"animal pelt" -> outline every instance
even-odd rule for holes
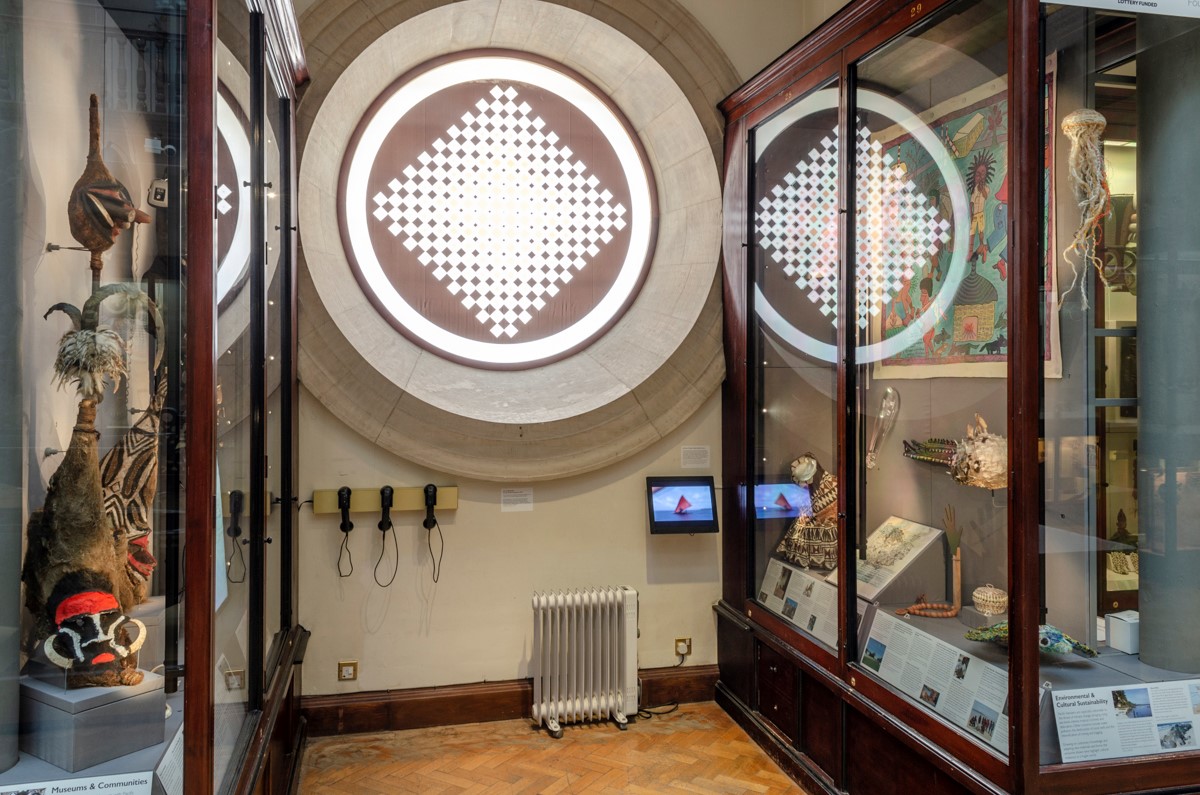
[[[22,572],[22,581],[25,586],[25,605],[34,618],[33,639],[38,643],[56,631],[56,622],[49,604],[54,588],[65,575],[82,570],[97,572],[113,583],[113,593],[124,612],[135,605],[133,592],[125,573],[126,550],[125,539],[117,537],[104,511],[98,453],[99,434],[94,429],[96,406],[95,401],[83,400],[80,405],[70,444],[59,467],[50,479],[44,507],[32,513],[26,528],[27,546]]]

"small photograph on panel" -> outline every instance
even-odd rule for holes
[[[784,616],[789,619],[794,619],[798,604],[794,599],[786,598],[782,612]]]
[[[792,569],[784,567],[782,570],[774,590],[774,596],[777,598],[784,598],[789,584],[792,573]]]
[[[1138,688],[1134,689],[1112,690],[1113,706],[1117,718],[1141,718],[1152,717],[1153,713],[1150,702],[1148,688]]]
[[[862,660],[862,664],[878,673],[886,651],[886,645],[873,637],[868,639],[866,647]]]
[[[1189,721],[1180,721],[1157,725],[1161,747],[1165,750],[1192,748],[1197,747],[1193,723]]]
[[[998,714],[995,710],[975,700],[968,721],[968,728],[986,739],[991,739],[998,719]]]

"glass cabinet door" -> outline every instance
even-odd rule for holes
[[[282,194],[287,188],[288,175],[281,160],[280,138],[289,128],[286,118],[281,118],[281,104],[269,74],[264,73],[264,164],[265,178],[264,197],[266,208],[265,233],[265,267],[266,299],[264,376],[265,380],[266,486],[266,506],[267,514],[264,543],[264,588],[263,641],[266,652],[264,676],[269,678],[271,651],[282,628],[280,605],[282,573],[281,556],[284,545],[280,539],[284,513],[291,505],[282,492],[283,456],[282,435],[286,430],[281,423],[283,400],[287,398],[287,386],[281,381],[282,345],[287,335],[282,325],[283,296],[282,202]]]
[[[965,0],[948,4],[919,26],[854,64],[854,195],[850,249],[856,293],[854,329],[858,416],[856,553],[851,563],[858,599],[874,604],[857,645],[861,669],[978,742],[1004,754],[1008,751],[1008,654],[1003,641],[1007,576],[1007,406],[1009,215],[1007,4],[1001,0]]]
[[[1200,114],[1200,19],[1162,14],[1051,4],[1043,6],[1045,58],[1056,65],[1055,79],[1048,82],[1047,172],[1044,195],[1051,226],[1046,249],[1059,283],[1059,303],[1043,317],[1043,339],[1062,348],[1062,377],[1046,377],[1041,389],[1045,431],[1043,633],[1064,641],[1041,658],[1040,677],[1045,683],[1052,722],[1042,721],[1042,764],[1178,755],[1200,748],[1200,578],[1200,429],[1196,408],[1200,403],[1200,316],[1194,310],[1200,290],[1200,227],[1195,220],[1195,187],[1200,176],[1193,131]]]
[[[281,420],[293,408],[294,370],[284,371],[285,354],[295,345],[284,304],[292,299],[286,287],[294,261],[287,251],[293,226],[290,209],[292,108],[277,80],[283,70],[274,61],[265,14],[248,11],[242,0],[221,0],[218,51],[216,228],[217,372],[217,480],[222,506],[218,536],[224,571],[218,579],[214,603],[214,789],[223,790],[246,783],[248,744],[272,698],[283,698],[284,686],[275,687],[277,671],[291,672],[283,640],[294,627],[290,606],[292,548],[287,514],[295,509],[283,476],[292,466],[294,428]]]
[[[752,130],[752,228],[753,316],[750,347],[755,381],[750,386],[753,426],[753,570],[757,601],[835,655],[839,637],[837,587],[829,581],[838,564],[837,445],[836,436],[839,246],[838,179],[842,147],[839,139],[838,82],[834,76]]]
[[[185,233],[189,103],[184,69],[190,4],[117,4],[83,0],[19,2],[0,4],[0,281],[6,301],[0,324],[0,559],[4,566],[0,614],[0,792],[118,790],[154,768],[172,743],[182,748],[183,697],[179,690],[184,585],[181,534],[189,484],[184,462],[187,313]]]
[[[252,729],[249,674],[254,655],[250,630],[254,581],[251,575],[254,489],[261,488],[261,477],[255,478],[252,463],[252,362],[250,269],[262,261],[253,250],[254,205],[251,186],[253,156],[250,21],[248,9],[242,0],[221,0],[217,58],[217,173],[215,190],[216,288],[216,487],[219,495],[216,540],[218,555],[213,611],[213,790],[218,791],[236,776],[248,734]]]

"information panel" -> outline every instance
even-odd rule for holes
[[[760,588],[758,601],[824,643],[836,648],[838,638],[837,601],[837,588],[824,580],[776,559],[772,559],[769,563]]]
[[[866,560],[855,558],[857,565],[856,572],[858,597],[874,601],[883,590],[920,556],[922,552],[940,536],[941,530],[897,517],[892,515],[868,537]],[[837,585],[837,571],[827,575],[828,582]]]
[[[92,794],[100,792],[112,795],[152,795],[152,773],[145,772],[91,777],[75,778],[24,784],[0,786],[0,795],[70,795],[70,793],[87,793]]]
[[[860,663],[878,674],[881,679],[992,746],[1004,752],[1008,751],[1008,676],[1004,670],[923,632],[904,620],[882,611],[876,611],[864,646]]]
[[[1147,13],[1187,17],[1200,17],[1200,0],[1042,0],[1042,2],[1052,2],[1059,4],[1078,6],[1095,9]]]
[[[1052,700],[1063,762],[1067,763],[1139,755],[1157,754],[1197,749],[1195,721],[1200,714],[1200,680],[1177,681],[1070,690],[1052,693]]]

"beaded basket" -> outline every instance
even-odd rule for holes
[[[778,546],[776,552],[783,556],[786,560],[806,568],[831,571],[837,567],[837,544],[838,534],[837,525],[832,522],[817,520],[810,517],[799,517],[792,525]]]
[[[1008,605],[1008,594],[1001,589],[995,587],[989,583],[974,590],[972,594],[973,603],[977,611],[985,615],[994,615],[1006,613]]]

